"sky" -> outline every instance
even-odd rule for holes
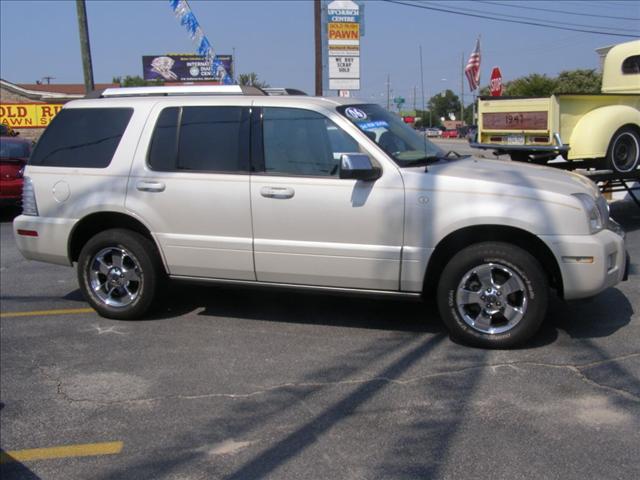
[[[632,40],[627,38],[544,28],[451,14],[382,1],[367,1],[365,7],[365,35],[361,40],[361,89],[356,96],[382,103],[386,102],[388,74],[390,78],[391,96],[404,96],[408,107],[413,107],[415,86],[418,108],[421,100],[419,45],[423,51],[425,98],[450,88],[459,94],[461,87],[461,70],[480,35],[482,59],[481,72],[482,85],[487,85],[492,67],[499,66],[505,81],[532,73],[557,75],[560,71],[579,68],[599,68],[596,48]],[[254,72],[272,86],[299,88],[312,94],[314,90],[314,56],[313,1],[218,1],[190,0],[190,6],[217,54],[231,54],[235,49],[237,73]],[[83,83],[75,1],[0,0],[0,77],[13,83],[32,83],[46,76],[56,77],[52,83]],[[195,48],[184,29],[179,24],[166,0],[88,0],[87,13],[95,82],[110,82],[114,76],[142,75],[141,56],[167,53],[193,53]],[[555,22],[573,24],[573,28],[640,35],[640,0],[603,1],[434,1],[402,0],[408,3],[512,20],[514,15],[536,23]],[[465,83],[466,104],[472,99]],[[548,10],[562,10],[569,13],[552,12]]]

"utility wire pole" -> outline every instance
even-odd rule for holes
[[[426,97],[425,99],[424,83],[423,60],[422,51],[422,47],[420,44],[419,48],[420,58],[420,68],[421,86],[422,108],[423,116],[426,112],[425,108],[425,103]],[[433,127],[432,126],[431,107],[429,110],[429,127]],[[426,119],[422,119],[423,125],[424,125]]]
[[[387,110],[390,111],[390,74],[388,74],[387,77],[387,83],[386,81],[387,89]]]
[[[323,96],[323,79],[322,56],[322,50],[321,17],[321,4],[320,0],[314,0],[314,19],[315,41],[315,96]]]
[[[80,43],[83,68],[85,89],[87,94],[95,89],[90,48],[85,0],[76,0],[77,13],[79,29]]]
[[[462,52],[461,61],[461,88],[460,93],[461,91],[460,112],[460,121],[464,123],[464,76],[465,78],[464,71],[465,66],[464,61],[464,52]]]

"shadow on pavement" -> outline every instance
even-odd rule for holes
[[[547,323],[554,327],[566,332],[571,338],[580,339],[589,339],[607,337],[613,334],[630,323],[634,310],[626,295],[616,288],[610,288],[591,299],[577,301],[565,302],[555,299],[551,302],[547,315]]]
[[[623,227],[625,231],[630,232],[640,229],[640,207],[631,201],[615,201],[610,204],[610,211],[611,217]]]
[[[0,448],[0,477],[4,480],[39,480],[40,478],[32,472],[23,464],[7,453],[4,449]],[[0,410],[4,409],[4,403],[0,401]]]
[[[16,460],[8,454],[2,449],[0,449],[0,477],[4,480],[40,480],[40,478],[20,462]]]
[[[14,218],[21,214],[21,207],[0,207],[0,222],[5,223],[12,222]]]
[[[274,432],[264,432],[269,425],[281,425],[274,433],[280,438],[273,439],[267,447],[239,465],[210,465],[210,478],[265,478],[318,442],[330,430],[339,426],[350,417],[357,415],[373,397],[379,394],[419,361],[424,360],[446,338],[443,333],[422,335],[400,336],[380,338],[356,350],[339,355],[332,359],[332,364],[311,371],[295,383],[267,390],[263,394],[246,396],[228,404],[224,409],[212,411],[210,421],[204,425],[195,426],[189,434],[173,440],[174,446],[168,446],[162,461],[148,460],[116,470],[106,477],[114,480],[127,476],[131,478],[153,478],[169,475],[188,463],[202,459],[206,452],[201,449],[184,450],[183,445],[214,445],[228,439],[258,438],[265,435],[273,436]],[[317,411],[311,410],[307,402],[319,398],[328,399],[328,405]],[[376,373],[368,372],[364,380],[354,381],[362,371],[373,366]],[[299,423],[291,420],[303,416]],[[223,466],[228,470],[221,472]]]

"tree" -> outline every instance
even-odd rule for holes
[[[145,80],[139,76],[132,76],[128,75],[123,78],[121,77],[113,77],[112,82],[120,84],[121,87],[150,86],[159,86],[164,85],[164,80]]]
[[[556,79],[557,83],[554,93],[568,93],[591,94],[601,93],[602,75],[594,69],[578,69],[574,70],[561,72]]]
[[[556,77],[549,77],[543,74],[532,74],[503,83],[503,95],[512,96],[539,97],[545,97],[562,93],[589,94],[600,93],[602,80],[602,75],[594,69],[578,69],[562,72]],[[489,86],[485,86],[480,89],[479,96],[490,96]]]
[[[448,120],[450,113],[456,114],[456,119],[459,115],[460,109],[460,98],[452,91],[448,89],[441,94],[437,94],[429,99],[428,106],[432,113],[434,124],[440,123],[440,118],[443,117]]]
[[[557,79],[548,77],[547,75],[534,73],[527,76],[516,79],[505,84],[503,94],[507,96],[540,97],[546,97],[552,95],[557,86]]]
[[[265,82],[258,79],[258,75],[254,72],[249,72],[251,73],[240,74],[238,78],[238,84],[242,86],[254,86],[260,88],[268,88],[269,84]]]

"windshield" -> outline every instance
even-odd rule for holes
[[[438,147],[428,140],[423,133],[419,133],[404,123],[400,117],[389,112],[377,104],[359,104],[357,105],[339,107],[337,110],[354,124],[371,139],[375,141],[378,145],[402,167],[411,166],[417,163],[440,158],[444,156],[444,152]]]

